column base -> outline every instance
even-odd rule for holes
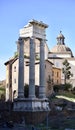
[[[14,120],[16,123],[17,119],[23,118],[24,116],[25,120],[26,125],[27,124],[30,124],[33,125],[31,124],[35,125],[39,123],[40,123],[45,120],[50,111],[50,109],[48,99],[44,98],[46,99],[42,99],[34,98],[36,99],[32,98],[33,99],[29,98],[26,98],[28,99],[24,98],[24,99],[17,99],[14,101],[13,114]]]
[[[14,104],[13,111],[50,111],[48,99],[47,101],[47,98],[42,99],[34,98],[22,98],[20,99],[18,98],[14,100]]]

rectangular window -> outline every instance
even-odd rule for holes
[[[16,66],[14,66],[14,72],[16,72]]]
[[[57,77],[59,77],[59,72],[57,72]]]
[[[16,79],[14,79],[14,83],[16,83]]]
[[[54,71],[52,71],[52,76],[54,76]]]

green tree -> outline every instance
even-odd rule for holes
[[[17,58],[18,56],[18,52],[14,52],[14,58]]]
[[[62,71],[64,75],[64,84],[66,84],[67,80],[69,80],[73,75],[71,72],[71,68],[70,64],[67,60],[66,58],[63,63],[63,66]]]

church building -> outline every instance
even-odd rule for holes
[[[60,30],[60,33],[57,37],[57,44],[51,49],[49,53],[48,58],[54,65],[56,67],[61,69],[61,83],[64,84],[64,74],[62,73],[63,63],[66,58],[69,63],[71,67],[71,72],[73,75],[74,76],[70,78],[68,82],[69,84],[70,82],[73,86],[74,88],[75,86],[75,57],[73,55],[72,50],[68,47],[66,46],[65,42],[65,38],[63,34],[61,32]]]

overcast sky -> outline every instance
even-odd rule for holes
[[[70,47],[75,57],[75,0],[0,0],[0,80],[2,80],[6,78],[5,68],[4,64],[9,58],[13,56],[13,55],[16,50],[16,42],[19,36],[19,29],[24,27],[28,22],[29,20],[34,19],[40,21],[42,21],[50,26],[48,28],[46,31],[47,39],[48,40],[47,43],[49,47],[49,49],[53,48],[54,45],[56,45],[56,38],[60,31],[61,30],[63,35],[65,36],[65,42],[66,46]]]

